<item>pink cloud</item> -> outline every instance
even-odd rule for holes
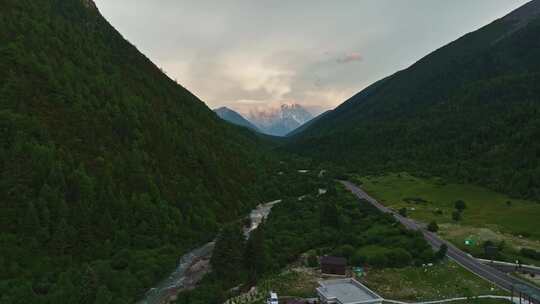
[[[338,59],[337,61],[340,63],[347,63],[352,62],[361,61],[363,58],[361,54],[357,52],[352,52],[347,54],[343,57]]]

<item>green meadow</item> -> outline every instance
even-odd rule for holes
[[[355,181],[369,194],[387,206],[396,210],[406,208],[408,217],[427,223],[435,220],[440,228],[439,234],[462,248],[466,247],[463,242],[467,239],[471,239],[475,243],[467,250],[473,253],[478,253],[481,249],[481,244],[488,240],[499,242],[503,241],[513,249],[514,255],[520,248],[525,247],[540,250],[540,203],[526,200],[512,198],[506,195],[484,188],[473,185],[465,184],[447,183],[439,178],[418,178],[405,173],[394,173],[376,176],[357,177]],[[452,213],[456,210],[454,203],[459,200],[465,201],[466,207],[459,222],[452,219]],[[524,259],[525,262],[535,263],[535,261]]]
[[[378,294],[387,299],[415,302],[423,301],[439,300],[457,297],[471,297],[483,295],[508,295],[508,293],[468,271],[451,260],[446,260],[427,267],[421,267],[385,268],[381,269],[373,268],[367,268],[364,276],[358,279]],[[322,276],[318,269],[301,267],[296,266],[289,268],[281,273],[273,275],[257,285],[260,295],[267,295],[270,289],[282,296],[288,297],[311,298],[316,297],[316,289],[320,280],[329,279]],[[510,303],[504,300],[472,299],[468,301],[457,301],[452,303],[460,304],[464,303],[483,304],[489,304]],[[245,303],[260,304],[265,303],[263,298]]]
[[[497,287],[473,274],[452,261],[446,261],[429,267],[415,267],[375,269],[368,270],[366,276],[361,279],[363,283],[383,297],[389,299],[407,301],[425,301],[445,299],[457,297],[468,297],[484,295],[508,295]]]
[[[540,240],[540,203],[512,198],[485,188],[472,185],[447,183],[437,178],[424,179],[415,177],[405,173],[374,176],[359,178],[363,189],[386,205],[397,210],[404,207],[408,209],[408,215],[413,218],[427,223],[433,219],[440,223],[454,223],[452,216],[455,201],[462,200],[467,204],[459,224],[477,227],[486,227],[504,233],[508,233],[518,236]]]

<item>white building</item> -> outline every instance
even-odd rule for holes
[[[267,304],[278,304],[278,298],[277,293],[273,292],[270,292],[270,295],[267,301]]]
[[[316,289],[321,303],[326,304],[380,304],[383,302],[383,298],[378,295],[356,280],[351,278],[342,279],[323,281],[319,282],[319,287]]]

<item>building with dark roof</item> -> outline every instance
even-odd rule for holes
[[[338,275],[345,275],[346,273],[347,260],[346,259],[342,257],[328,256],[324,256],[320,258],[320,262],[321,270],[323,274]]]

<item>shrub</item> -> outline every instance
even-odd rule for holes
[[[431,248],[427,248],[421,252],[420,256],[420,260],[424,262],[429,261],[433,261],[435,258],[435,254]]]
[[[456,209],[460,212],[461,212],[466,209],[466,204],[463,200],[459,200],[457,201],[456,201],[454,205],[455,205],[455,209]]]
[[[309,255],[307,260],[308,266],[314,268],[319,266],[319,261],[317,256],[313,254],[312,254],[310,255]]]
[[[452,214],[452,219],[457,222],[458,221],[460,221],[462,216],[461,213],[462,212],[456,211],[455,210]]]
[[[436,251],[435,258],[438,260],[442,260],[446,255],[448,248],[449,247],[445,244],[442,244],[437,252]]]
[[[438,224],[434,221],[432,221],[432,223],[431,221],[427,227],[428,231],[433,232],[437,232],[439,229]]]
[[[382,268],[388,265],[389,264],[389,260],[387,256],[385,254],[379,253],[381,254],[376,254],[368,258],[367,263],[372,266]]]
[[[396,248],[398,249],[393,249],[392,251],[388,252],[387,256],[389,261],[388,262],[389,265],[395,267],[402,267],[407,266],[411,263],[412,259],[412,255],[407,251],[406,250],[401,248]]]
[[[400,209],[399,210],[399,214],[404,217],[407,217],[407,210],[406,208],[402,208]]]
[[[522,248],[520,251],[521,255],[522,255],[529,258],[537,260],[540,260],[540,252],[537,251],[533,249],[527,248]]]
[[[129,251],[124,249],[117,253],[113,258],[111,262],[111,267],[115,270],[122,270],[127,268],[129,264],[130,255]]]
[[[349,259],[354,253],[354,247],[348,244],[341,247],[341,255],[346,258]]]
[[[366,261],[364,256],[361,252],[357,251],[351,256],[350,263],[353,265],[361,265],[365,263]]]
[[[382,264],[384,259],[380,257],[384,255],[385,259],[389,251],[387,248],[375,245],[366,246],[361,248],[354,253],[351,259],[351,263],[354,265],[360,265],[366,263],[372,266],[381,267],[381,262]]]
[[[352,265],[360,265],[365,263],[371,266],[376,267],[402,267],[410,265],[413,258],[410,252],[405,249],[401,248],[388,248],[374,245],[363,247],[356,251],[352,256],[350,260]]]

